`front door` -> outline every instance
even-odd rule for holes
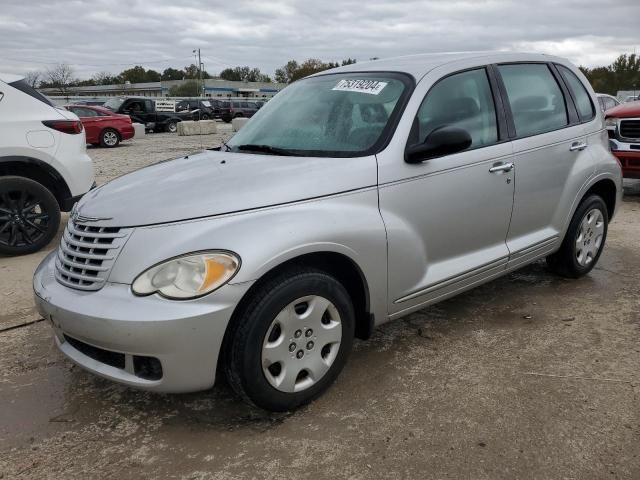
[[[463,152],[430,159],[418,164],[409,165],[398,159],[403,178],[386,178],[388,169],[381,170],[379,192],[380,209],[388,234],[388,273],[389,313],[393,316],[448,296],[504,271],[510,254],[505,243],[511,217],[514,189],[514,172],[512,168],[512,145],[506,138],[506,132],[500,131],[495,102],[496,94],[485,67],[450,75],[440,80],[430,89],[419,108],[408,144],[423,142],[429,133],[440,127],[453,126],[468,130],[473,144]]]

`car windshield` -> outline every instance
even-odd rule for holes
[[[370,72],[364,73],[323,75],[298,81],[290,85],[259,109],[252,119],[227,143],[231,151],[258,151],[262,153],[271,153],[331,157],[352,157],[372,154],[395,124],[405,97],[409,92],[409,77],[399,74]]]
[[[122,98],[110,98],[102,105],[106,108],[113,111],[117,111],[124,101],[124,99]]]

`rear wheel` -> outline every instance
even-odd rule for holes
[[[597,195],[591,195],[580,204],[573,217],[560,249],[555,253],[547,257],[547,263],[552,271],[566,277],[577,278],[588,273],[596,264],[603,250],[608,230],[608,211],[606,205],[601,197]]]
[[[112,129],[106,129],[101,132],[100,139],[100,144],[102,147],[111,148],[116,147],[120,141],[120,137],[117,131]]]
[[[167,132],[174,133],[177,131],[177,123],[175,120],[171,120],[166,123],[165,128]]]
[[[205,114],[207,113],[201,115],[201,120],[209,120],[209,114]]]
[[[23,177],[9,176],[0,178],[0,253],[8,255],[21,255],[35,252],[47,245],[57,233],[60,221],[60,208],[55,198],[48,189],[39,183]]]
[[[312,400],[324,392],[336,378],[345,364],[352,345],[354,333],[354,312],[351,300],[344,286],[327,273],[313,269],[298,268],[287,272],[265,283],[243,309],[233,325],[225,342],[224,355],[226,373],[229,382],[236,392],[247,401],[267,410],[276,411],[291,410]]]

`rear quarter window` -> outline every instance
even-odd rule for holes
[[[22,79],[8,84],[11,85],[10,86],[44,103],[53,107],[54,106],[48,98],[43,95],[34,88],[27,83],[24,79]]]
[[[562,65],[556,65],[571,92],[577,108],[580,120],[585,121],[591,120],[595,115],[595,110],[589,94],[582,82],[579,79],[570,69]]]

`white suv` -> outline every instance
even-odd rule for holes
[[[35,252],[46,245],[55,235],[58,230],[60,219],[60,211],[69,211],[77,200],[94,185],[94,169],[91,159],[86,153],[86,143],[84,130],[77,116],[71,112],[54,107],[51,102],[18,76],[0,73],[0,254],[17,255]]]

